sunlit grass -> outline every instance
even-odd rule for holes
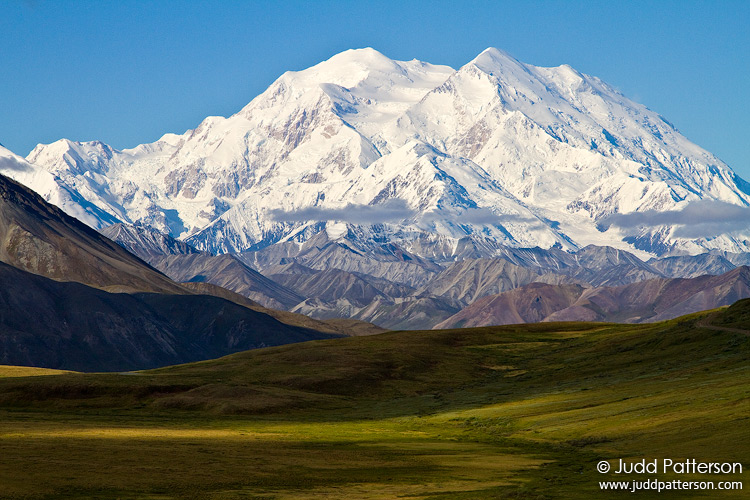
[[[180,422],[166,420],[157,425],[148,421],[142,426],[133,426],[129,419],[92,425],[90,419],[48,420],[39,425],[27,421],[28,415],[6,415],[0,427],[0,463],[13,469],[8,475],[5,467],[0,467],[0,480],[6,496],[54,497],[65,498],[94,495],[98,498],[119,498],[123,491],[181,497],[221,494],[220,498],[244,498],[249,494],[281,498],[299,498],[315,494],[338,498],[390,498],[397,492],[421,495],[441,491],[476,491],[514,483],[520,479],[514,473],[541,464],[540,459],[485,444],[457,440],[461,429],[446,429],[453,437],[436,436],[429,425],[420,431],[412,419],[331,423],[258,422],[241,420],[226,422]]]
[[[35,376],[58,375],[72,372],[68,371],[31,367],[16,366],[0,365],[0,378],[25,377]]]
[[[594,471],[598,460],[632,457],[740,461],[750,469],[750,339],[744,334],[695,328],[700,315],[656,325],[535,325],[434,332],[410,332],[318,342],[253,351],[211,361],[127,375],[115,374],[70,374],[0,380],[0,497],[26,499],[113,498],[341,498],[601,498],[597,481],[611,478]],[[694,492],[681,492],[680,498],[717,498]],[[742,498],[742,492],[723,492],[721,498]]]

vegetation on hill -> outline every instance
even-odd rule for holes
[[[220,359],[141,372],[121,374],[75,374],[0,378],[0,481],[6,498],[396,498],[602,498],[599,481],[625,479],[596,471],[597,462],[665,458],[739,462],[750,468],[750,411],[749,324],[732,322],[732,329],[720,326],[724,316],[748,314],[750,301],[726,310],[700,313],[657,324],[556,323],[420,332],[391,332],[379,335],[316,341],[238,353]],[[679,491],[679,498],[743,498],[743,492],[694,491]],[[741,476],[674,476],[655,474],[658,479],[741,480]]]

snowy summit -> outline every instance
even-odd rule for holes
[[[589,244],[608,245],[645,254],[699,253],[712,248],[730,251],[750,251],[750,230],[686,238],[668,221],[653,225],[612,223],[614,214],[677,213],[694,202],[718,202],[744,207],[750,205],[750,186],[718,158],[687,140],[669,122],[595,77],[582,74],[566,65],[547,69],[525,64],[499,49],[489,48],[458,70],[419,61],[393,61],[372,48],[346,51],[303,71],[285,73],[233,117],[208,117],[195,129],[120,152],[100,142],[61,141],[36,147],[20,165],[32,165],[44,174],[23,174],[32,188],[51,192],[53,182],[70,197],[55,199],[95,228],[116,221],[149,224],[204,251],[233,252],[260,248],[282,241],[304,241],[324,230],[331,237],[359,238],[363,243],[390,241],[419,256],[450,258],[459,240],[468,238],[491,255],[497,246],[581,248]],[[13,177],[21,170],[5,169]]]

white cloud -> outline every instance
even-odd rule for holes
[[[404,200],[393,199],[377,205],[358,205],[350,204],[341,208],[307,207],[292,211],[286,211],[279,209],[270,210],[269,214],[272,219],[278,222],[339,221],[355,224],[370,224],[395,223],[414,218],[421,222],[447,221],[456,224],[497,225],[509,222],[531,222],[537,219],[525,218],[519,215],[509,215],[497,214],[488,208],[469,208],[428,212],[420,215],[416,210],[410,209]]]
[[[333,221],[339,221],[357,224],[377,224],[389,222],[398,222],[413,216],[417,213],[409,208],[403,200],[391,200],[377,205],[359,205],[349,204],[342,208],[308,207],[293,211],[286,211],[279,209],[274,209],[269,212],[272,219],[281,222]]]
[[[0,171],[2,170],[20,172],[27,172],[31,170],[28,164],[22,162],[13,157],[0,157]]]
[[[687,205],[684,209],[663,211],[650,210],[625,214],[615,214],[602,220],[601,225],[625,228],[664,226],[677,226],[673,233],[674,237],[689,238],[711,237],[742,230],[750,230],[750,207],[746,207],[715,200],[698,200]]]

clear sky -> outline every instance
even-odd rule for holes
[[[370,46],[396,60],[418,59],[459,68],[490,45],[506,50],[522,61],[543,67],[567,63],[582,72],[600,77],[630,97],[663,115],[690,139],[720,157],[746,179],[750,179],[750,98],[750,1],[592,1],[373,1],[369,2],[339,1],[280,2],[0,0],[0,143],[24,157],[37,143],[48,143],[63,137],[81,141],[99,139],[121,149],[156,140],[166,132],[183,133],[211,114],[227,116],[239,110],[286,70],[301,70],[346,49]]]

